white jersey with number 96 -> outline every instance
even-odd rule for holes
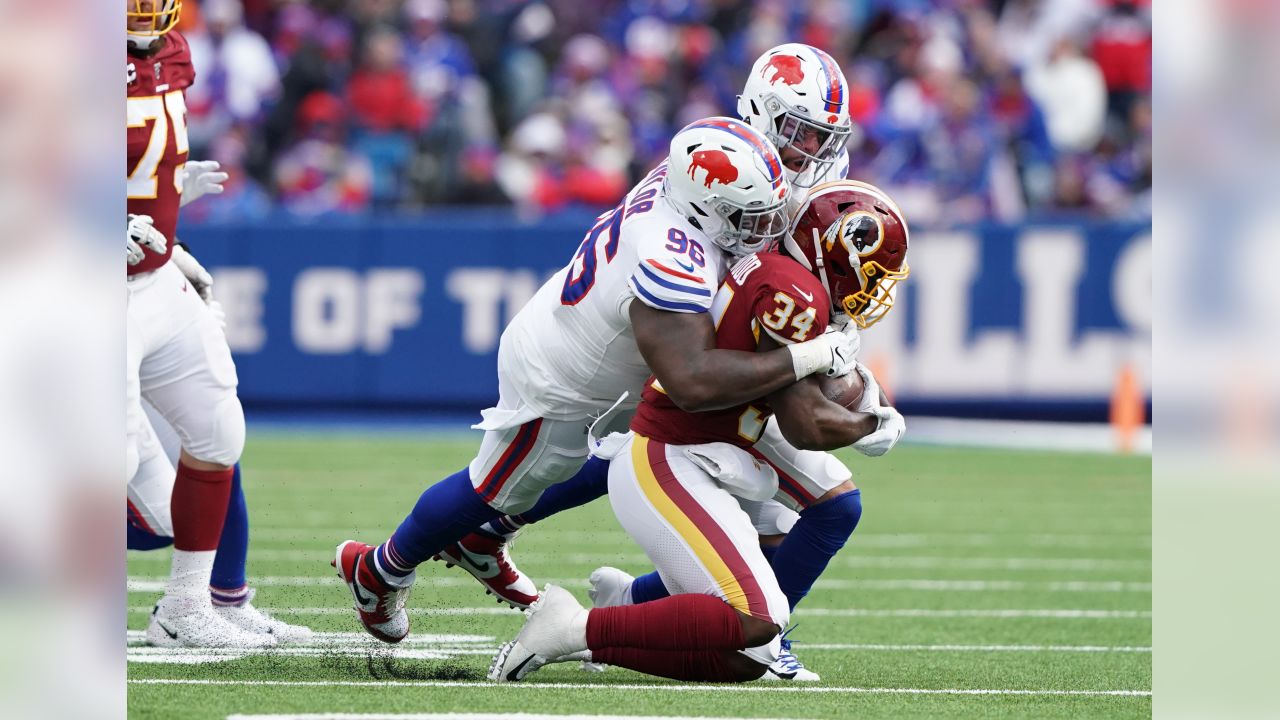
[[[665,162],[643,179],[617,207],[601,215],[585,237],[570,264],[548,280],[505,330],[499,352],[499,370],[502,384],[518,392],[531,415],[561,419],[582,418],[610,407],[623,392],[629,392],[628,404],[634,405],[650,372],[636,345],[629,316],[629,304],[635,299],[660,310],[686,313],[707,312],[725,271],[725,254],[701,232],[671,207],[664,195]]]

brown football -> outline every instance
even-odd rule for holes
[[[864,385],[861,375],[855,371],[839,377],[830,378],[823,376],[819,378],[820,387],[825,397],[834,402],[850,410],[857,410],[864,392]]]

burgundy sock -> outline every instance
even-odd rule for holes
[[[751,677],[744,673],[744,665],[735,652],[720,650],[682,651],[668,651],[631,648],[606,648],[592,651],[592,661],[622,667],[651,675],[684,681],[713,682],[741,682],[756,679],[763,673],[764,667],[759,665],[760,672]]]
[[[681,594],[637,605],[592,609],[587,617],[587,646],[594,651],[598,648],[635,648],[655,650],[737,650],[745,648],[745,639],[737,611],[718,598],[697,594]]]
[[[171,499],[171,511],[174,534],[174,546],[176,550],[189,551],[214,551],[218,546],[232,488],[233,468],[215,471],[207,471],[192,469],[179,462],[176,479]]]

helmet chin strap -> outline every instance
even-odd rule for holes
[[[162,36],[158,35],[148,36],[138,35],[127,33],[127,44],[130,46],[140,50],[146,50],[151,48]]]
[[[817,267],[819,278],[829,298],[831,297],[831,291],[825,267],[821,239],[816,228],[812,228],[815,252],[815,263]]]
[[[807,258],[793,238],[791,233],[787,233],[783,235],[783,246],[792,259],[804,266],[806,270],[812,271],[814,269]]]

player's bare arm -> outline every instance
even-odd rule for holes
[[[768,401],[773,410],[783,436],[799,449],[826,451],[850,446],[875,431],[879,424],[879,418],[870,413],[852,411],[826,398],[816,377],[810,377],[770,394]]]
[[[823,391],[820,378],[811,376],[766,395],[784,438],[799,449],[825,451],[850,446],[875,431],[879,425],[879,418],[871,413],[852,411],[828,398]],[[771,337],[766,335],[761,338],[757,356],[776,353],[779,346]]]
[[[734,407],[794,384],[804,370],[795,359],[815,350],[828,354],[827,361],[831,360],[828,339],[813,341],[821,344],[796,350],[799,345],[760,353],[715,348],[715,330],[705,313],[690,314],[661,311],[639,302],[632,302],[629,311],[636,342],[643,357],[666,393],[681,410],[699,412]],[[809,372],[828,369],[817,366]]]

